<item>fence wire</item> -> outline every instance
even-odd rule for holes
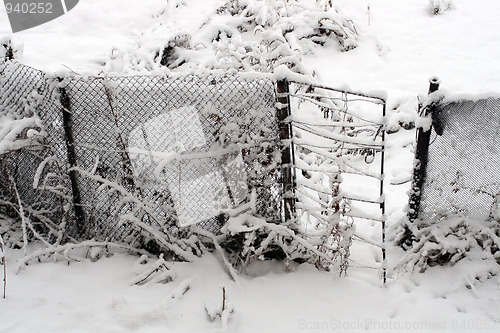
[[[37,114],[42,118],[47,136],[47,148],[35,158],[30,150],[24,149],[9,155],[13,165],[22,166],[22,170],[13,170],[23,200],[29,205],[36,202],[33,186],[33,180],[38,165],[50,154],[61,161],[62,173],[68,175],[71,167],[89,171],[91,178],[75,171],[72,185],[74,204],[81,208],[83,223],[77,231],[80,236],[122,240],[133,232],[122,219],[132,207],[122,202],[123,195],[103,185],[103,180],[114,182],[144,202],[151,214],[141,219],[149,224],[168,232],[175,228],[195,224],[213,232],[218,232],[225,219],[224,211],[249,201],[251,192],[256,193],[256,212],[269,221],[281,222],[282,204],[279,135],[275,112],[276,96],[274,84],[271,80],[261,79],[252,80],[234,76],[178,77],[146,76],[124,77],[66,77],[62,79],[50,77],[42,72],[14,62],[5,62],[0,68],[2,87],[0,91],[1,112],[21,118]],[[61,202],[55,198],[46,197],[44,204],[48,207],[61,207]],[[4,173],[1,184],[3,193],[8,193],[9,182]],[[33,99],[33,108],[26,107]],[[66,179],[66,186],[72,182]],[[79,218],[73,214],[72,220]]]
[[[439,136],[434,130],[430,141],[425,179],[421,191],[420,216],[430,219],[434,219],[451,214],[462,214],[469,217],[483,220],[491,218],[500,194],[500,99],[492,97],[475,101],[469,100],[461,100],[437,106],[437,114],[433,115],[435,128],[442,131]]]
[[[385,203],[383,194],[385,99],[297,82],[247,79],[237,76],[182,76],[83,77],[77,76],[55,77],[12,61],[0,64],[0,113],[20,119],[36,115],[42,119],[46,136],[38,144],[1,156],[0,193],[5,200],[12,200],[12,184],[18,185],[21,199],[31,211],[30,218],[54,221],[69,219],[69,234],[76,238],[129,241],[145,236],[137,230],[137,225],[149,226],[165,234],[182,235],[185,226],[196,225],[217,234],[227,220],[227,211],[251,203],[252,214],[274,223],[286,222],[315,244],[320,252],[333,256],[324,266],[333,261],[339,262],[344,272],[350,261],[360,267],[372,267],[373,263],[349,254],[354,239],[380,247],[385,262]],[[50,217],[32,215],[43,208],[50,212]],[[355,220],[361,225],[355,234],[353,226]]]

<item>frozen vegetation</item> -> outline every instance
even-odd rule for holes
[[[96,238],[81,240],[66,237],[66,223],[44,222],[49,233],[40,235],[29,217],[33,214],[42,221],[49,215],[41,209],[34,211],[23,205],[14,182],[10,188],[14,201],[1,201],[2,208],[16,211],[17,218],[0,215],[0,275],[3,279],[0,303],[0,332],[386,332],[497,332],[500,328],[500,243],[498,193],[485,221],[449,215],[437,224],[424,220],[408,225],[406,214],[415,146],[415,127],[430,126],[430,119],[418,118],[418,104],[425,104],[430,77],[439,76],[445,98],[497,96],[500,91],[498,1],[448,0],[336,0],[143,0],[82,0],[71,12],[47,24],[11,35],[4,7],[0,8],[0,58],[11,57],[45,72],[79,76],[162,75],[170,76],[240,73],[246,79],[289,79],[363,93],[387,99],[384,189],[386,208],[386,241],[382,243],[380,225],[365,219],[331,225],[321,223],[324,214],[335,218],[342,207],[331,206],[310,219],[313,224],[276,225],[254,215],[256,190],[245,189],[237,194],[249,199],[244,205],[234,207],[224,202],[230,217],[221,232],[234,237],[224,239],[191,224],[201,215],[211,213],[205,208],[182,209],[179,226],[191,228],[191,237],[166,237],[164,230],[151,227],[138,217],[158,215],[128,187],[100,176],[95,167],[71,169],[96,182],[107,200],[119,193],[128,212],[121,219],[157,242],[167,255],[149,252],[134,242],[115,242]],[[161,137],[174,143],[169,151],[141,158],[143,151],[152,150],[137,127],[126,140],[134,149],[129,150],[135,172],[147,173],[153,180],[168,176],[164,168],[174,165],[181,152],[208,144],[190,107],[178,109],[167,117],[174,125],[185,124],[195,139]],[[376,185],[354,175],[332,176],[338,168],[301,150],[296,162],[307,171],[297,180],[319,192],[330,191],[326,199],[299,194],[302,203],[314,204],[340,196],[369,197]],[[0,156],[41,143],[48,134],[36,113],[27,117],[0,107]],[[269,145],[273,132],[263,125],[254,138],[242,129],[267,123],[247,117],[240,128],[231,123],[219,128],[214,153],[259,143]],[[33,187],[44,185],[47,191],[62,198],[69,198],[61,178],[45,183],[46,171],[57,169],[57,162],[49,157],[37,170]],[[205,177],[211,188],[202,193],[207,200],[230,197],[220,185],[222,172],[213,169]],[[274,172],[273,160],[260,160],[264,150],[249,150],[249,154],[262,170]],[[165,113],[142,126],[142,131],[174,131],[158,124],[165,123]],[[325,125],[325,118],[307,114],[293,115],[293,121]],[[337,131],[321,130],[319,146],[339,137]],[[375,219],[378,213],[362,206],[349,213]],[[33,92],[22,106],[28,114],[41,97]],[[349,138],[351,144],[372,145],[371,138],[361,135]],[[298,133],[296,144],[312,144],[304,126]],[[379,157],[358,156],[373,169]],[[235,154],[229,163],[234,169],[243,162],[243,156]],[[283,260],[260,260],[273,256],[271,249],[284,254]],[[197,188],[196,180],[183,183],[183,190]],[[183,193],[171,189],[177,206]],[[208,105],[204,112],[210,117],[218,116]],[[498,155],[494,155],[490,167],[498,169]],[[244,237],[243,247],[230,246]],[[413,243],[403,236],[411,230]],[[1,86],[0,91],[5,94],[11,87]],[[110,106],[116,96],[109,92]],[[387,249],[385,259],[379,247]]]

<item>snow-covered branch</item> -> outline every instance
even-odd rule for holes
[[[99,251],[90,251],[92,248],[116,249],[124,250],[128,252],[142,254],[142,255],[147,254],[147,251],[124,244],[109,242],[100,242],[92,240],[88,240],[77,243],[67,243],[63,245],[56,245],[45,247],[21,258],[18,263],[18,271],[23,267],[27,265],[34,260],[40,261],[44,258],[54,257],[55,260],[61,257],[69,262],[74,261],[80,261],[79,257],[83,256],[73,253],[78,250],[86,250],[92,260],[96,260],[99,253]]]

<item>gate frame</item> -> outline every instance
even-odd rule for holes
[[[372,96],[367,94],[332,88],[324,85],[316,84],[284,79],[277,81],[278,93],[278,116],[280,127],[280,140],[284,143],[286,147],[283,153],[286,154],[285,158],[290,158],[285,161],[292,160],[292,171],[287,168],[283,168],[284,182],[286,178],[288,186],[293,186],[293,201],[289,201],[290,207],[293,207],[293,217],[296,219],[295,192],[296,183],[295,172],[295,164],[292,125],[291,121],[286,121],[286,117],[291,116],[291,109],[289,85],[291,83],[309,86],[315,88],[332,91],[346,95],[353,95],[379,101],[382,106],[382,118],[384,121],[379,130],[383,144],[380,149],[381,157],[380,167],[379,192],[381,200],[379,202],[365,201],[367,202],[379,204],[381,212],[381,220],[376,220],[381,223],[381,237],[382,243],[380,246],[382,257],[382,278],[384,286],[387,281],[387,259],[385,243],[386,241],[386,209],[384,193],[385,137],[386,126],[385,121],[387,104],[386,99],[378,96]],[[290,221],[285,217],[285,222]],[[289,146],[287,140],[291,141]],[[289,150],[291,146],[291,153]],[[291,220],[292,217],[288,216]]]

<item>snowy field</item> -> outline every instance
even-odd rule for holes
[[[16,262],[24,256],[21,250],[7,249],[7,297],[0,300],[0,332],[328,332],[500,332],[500,277],[495,276],[483,281],[473,281],[481,263],[464,260],[452,267],[433,267],[422,273],[406,273],[395,268],[404,254],[400,248],[388,249],[388,282],[384,287],[378,270],[352,267],[343,278],[306,264],[285,268],[280,262],[257,262],[233,282],[216,254],[206,255],[191,263],[171,262],[170,267],[176,278],[168,284],[150,283],[139,286],[134,284],[137,274],[156,259],[151,258],[141,264],[139,257],[117,254],[93,262],[86,260],[69,264],[65,261],[33,264],[18,270]],[[389,127],[415,119],[418,97],[427,95],[429,77],[439,76],[442,89],[453,95],[500,94],[500,28],[498,0],[452,0],[453,8],[438,15],[431,15],[428,0],[334,0],[338,13],[354,21],[359,36],[357,48],[341,53],[335,45],[304,51],[302,63],[324,85],[366,92],[383,92],[387,97],[389,114]],[[130,64],[130,55],[139,58],[153,46],[176,34],[194,34],[224,1],[210,0],[105,0],[80,0],[79,4],[67,14],[49,23],[15,34],[11,33],[5,9],[0,7],[0,40],[11,37],[15,46],[22,50],[21,63],[48,71],[73,71],[77,73],[135,73]],[[386,197],[389,230],[404,216],[409,184],[393,185],[409,178],[411,173],[415,131],[400,131],[387,137],[386,172]],[[360,246],[353,255],[375,265],[380,264],[380,253]],[[230,309],[214,320],[209,317],[223,308]],[[196,58],[191,62],[204,65],[210,59]],[[174,3],[185,4],[176,9]]]

